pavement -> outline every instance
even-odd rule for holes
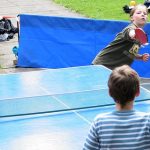
[[[16,17],[20,14],[32,14],[39,15],[56,16],[67,17],[82,18],[85,17],[64,7],[53,2],[55,1],[51,0],[23,0],[25,1],[19,0],[1,0],[0,11],[0,16],[9,16]],[[14,63],[16,60],[16,58],[12,51],[12,49],[13,47],[18,45],[18,37],[16,34],[15,37],[12,39],[8,41],[6,41],[0,42],[0,74],[12,73],[21,72],[34,71],[42,69],[40,68],[17,68]],[[17,26],[17,23],[16,18],[11,18],[11,20],[14,26]]]

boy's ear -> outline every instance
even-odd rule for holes
[[[139,87],[136,93],[135,97],[138,97],[140,94],[140,87]]]
[[[109,88],[109,96],[111,96],[111,92]]]

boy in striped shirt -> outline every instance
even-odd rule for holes
[[[85,142],[83,150],[150,150],[150,117],[147,113],[139,112],[133,109],[134,101],[135,97],[139,96],[140,92],[140,86],[139,77],[136,71],[132,69],[128,66],[127,65],[123,65],[123,66],[117,68],[113,70],[109,78],[108,82],[109,92],[110,96],[114,99],[116,107],[116,110],[112,112],[105,114],[99,114],[95,119],[92,124],[88,135]]]

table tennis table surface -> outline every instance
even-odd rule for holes
[[[29,72],[12,74],[0,75],[0,86],[2,87],[0,91],[0,150],[71,150],[77,150],[82,149],[85,139],[89,130],[90,125],[95,116],[100,113],[110,112],[114,110],[114,103],[108,92],[107,81],[111,71],[102,66],[92,66],[85,66],[56,69],[51,69]],[[140,86],[141,92],[140,96],[136,98],[135,109],[140,111],[149,112],[150,108],[150,92],[148,88],[148,84]]]

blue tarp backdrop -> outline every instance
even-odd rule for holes
[[[92,61],[99,51],[103,49],[111,40],[113,40],[117,33],[121,31],[123,28],[129,24],[129,22],[121,21],[99,20],[79,18],[71,18],[48,16],[43,16],[31,15],[21,14],[20,17],[20,38],[19,43],[18,62],[18,66],[23,67],[46,68],[62,68],[69,67],[90,65]],[[150,77],[150,60],[146,63],[139,61],[135,61],[132,67],[137,70],[141,77]],[[141,49],[140,53],[149,52],[150,47],[149,45]],[[148,23],[144,29],[150,37],[150,24]]]

